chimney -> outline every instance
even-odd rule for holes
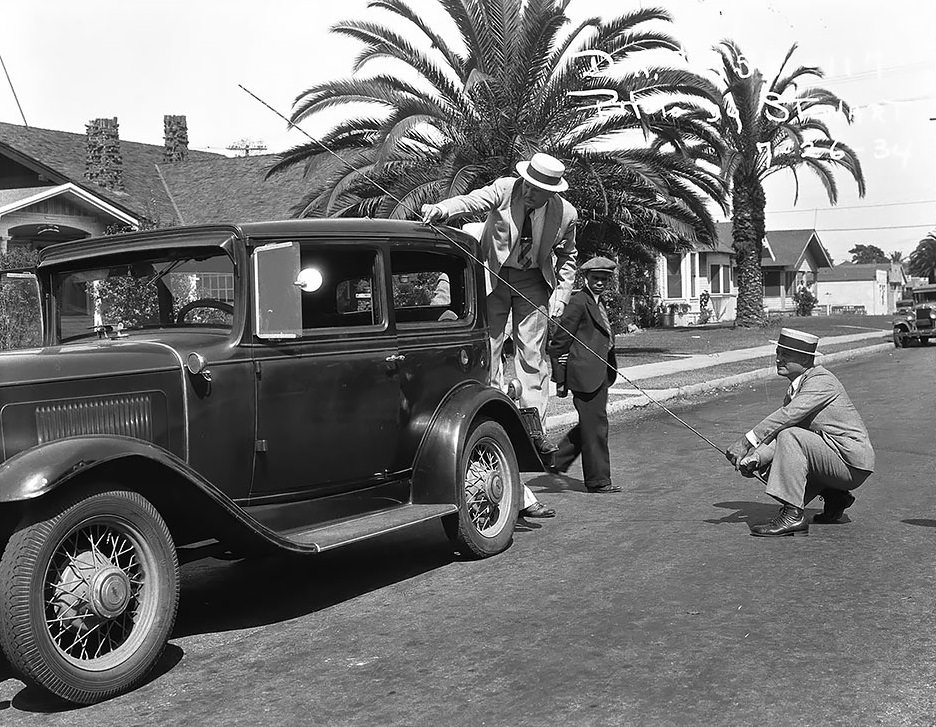
[[[188,148],[187,122],[185,115],[164,115],[164,151],[163,158],[165,162],[179,162],[184,161]]]
[[[108,189],[116,191],[124,191],[122,172],[122,159],[119,138],[117,117],[109,119],[94,119],[86,125],[87,143],[86,169],[85,176],[88,180]]]

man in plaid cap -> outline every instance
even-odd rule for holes
[[[782,406],[750,430],[726,451],[726,457],[746,476],[769,469],[766,492],[783,505],[777,515],[768,522],[752,526],[752,534],[758,536],[806,535],[809,531],[803,508],[818,495],[824,499],[824,511],[813,518],[814,523],[836,523],[856,500],[850,492],[861,485],[874,470],[875,456],[866,427],[838,379],[821,365],[814,365],[819,337],[793,329],[783,328],[777,342],[776,357],[777,373],[791,381]]]
[[[585,286],[572,294],[549,344],[554,379],[558,390],[567,389],[572,392],[574,405],[579,415],[579,423],[560,441],[551,470],[564,473],[581,453],[584,483],[588,493],[621,493],[621,487],[612,484],[608,440],[609,425],[607,411],[608,389],[617,377],[614,337],[607,311],[601,297],[611,280],[617,265],[612,259],[599,256],[590,259],[579,267],[585,278]]]

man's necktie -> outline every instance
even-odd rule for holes
[[[795,393],[795,391],[793,383],[791,383],[788,390],[787,395],[787,399],[792,399]]]
[[[520,235],[518,253],[517,257],[518,265],[521,269],[527,269],[533,266],[533,246],[532,223],[531,219],[533,210],[529,210],[525,216]]]

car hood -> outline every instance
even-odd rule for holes
[[[149,341],[100,340],[86,343],[4,352],[0,354],[4,387],[68,379],[107,376],[182,368],[183,360],[178,350],[167,344]]]

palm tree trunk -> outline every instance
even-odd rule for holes
[[[732,213],[733,245],[737,255],[738,291],[736,325],[744,327],[762,326],[766,323],[763,306],[763,279],[761,259],[765,229],[765,195],[760,181],[755,174],[738,174],[733,178],[733,208]]]

